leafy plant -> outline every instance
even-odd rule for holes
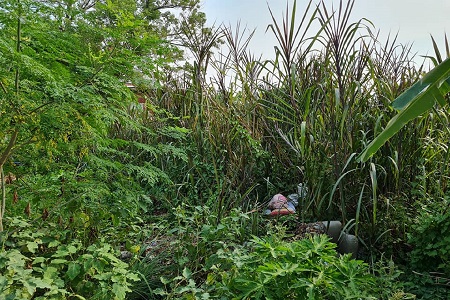
[[[393,107],[399,111],[397,115],[389,121],[384,130],[372,141],[360,155],[358,159],[361,161],[365,161],[377,151],[385,142],[402,128],[406,123],[433,108],[436,103],[443,107],[447,102],[445,98],[450,91],[450,58],[448,58],[426,74],[416,83],[401,95],[392,103]]]
[[[443,277],[440,273],[436,274],[422,273],[411,271],[407,271],[410,272],[401,278],[404,283],[405,290],[417,295],[417,299],[429,300],[433,299],[442,300],[450,298],[450,292],[448,288],[448,278]]]
[[[423,208],[424,210],[418,217],[418,221],[412,227],[412,229],[409,234],[409,238],[408,242],[414,247],[410,254],[411,266],[414,270],[432,272],[442,272],[446,276],[450,276],[450,270],[447,268],[450,263],[450,238],[449,234],[450,230],[450,218],[448,211],[450,206],[444,204],[445,209],[438,210],[435,208],[430,211],[430,208]]]
[[[103,241],[97,244],[91,245],[85,249],[80,240],[70,240],[70,232],[66,230],[60,230],[57,225],[48,223],[46,227],[36,231],[30,224],[19,218],[8,218],[9,227],[15,227],[16,231],[2,237],[2,243],[4,248],[0,254],[0,294],[3,299],[67,299],[75,297],[81,299],[125,299],[126,294],[131,291],[132,282],[140,280],[137,274],[129,270],[128,264],[119,259],[117,253],[111,245]]]
[[[161,183],[172,185],[168,174],[162,171],[164,158],[185,161],[187,157],[184,151],[174,144],[182,140],[188,131],[178,126],[169,126],[169,118],[162,121],[158,118],[165,112],[159,112],[149,104],[139,119],[131,107],[138,101],[125,83],[134,79],[141,86],[155,83],[147,78],[157,66],[164,66],[177,58],[178,51],[168,45],[161,36],[145,31],[161,29],[156,20],[147,20],[149,9],[162,10],[167,3],[154,7],[146,7],[135,1],[121,2],[121,7],[116,0],[106,3],[77,1],[59,5],[50,1],[3,1],[0,10],[0,52],[2,73],[0,94],[6,101],[0,103],[2,131],[0,146],[0,170],[2,174],[16,174],[18,179],[14,186],[14,206],[7,207],[7,199],[13,188],[2,183],[2,204],[0,208],[0,232],[2,229],[2,219],[7,209],[17,215],[26,209],[28,217],[68,221],[83,215],[84,222],[76,222],[86,238],[94,239],[102,222],[112,219],[114,224],[135,217],[138,211],[152,209],[148,187]],[[177,7],[181,4],[187,10],[196,6],[197,1],[179,1],[168,6]],[[142,58],[153,56],[155,61]],[[175,25],[176,20],[167,21]]]
[[[330,242],[328,237],[323,235],[292,242],[285,242],[274,236],[259,238],[254,237],[245,247],[239,247],[231,251],[221,250],[216,254],[223,260],[219,266],[223,267],[210,275],[208,284],[214,286],[222,297],[237,299],[277,299],[281,298],[312,299],[348,299],[352,298],[379,299],[376,278],[369,273],[368,265],[358,260],[352,260],[349,255],[337,256],[335,250],[336,245]],[[390,296],[388,291],[385,292],[386,298]]]

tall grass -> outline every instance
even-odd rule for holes
[[[291,9],[287,6],[281,21],[269,7],[272,20],[266,31],[276,36],[274,59],[263,60],[253,55],[247,48],[254,33],[239,25],[234,28],[224,26],[195,32],[186,28],[181,39],[194,58],[194,62],[164,79],[161,87],[148,92],[149,99],[178,118],[175,125],[188,128],[190,132],[185,143],[188,154],[188,164],[172,167],[174,184],[171,203],[189,202],[194,205],[206,204],[213,209],[219,221],[231,208],[262,209],[270,195],[278,192],[292,193],[299,182],[306,183],[309,192],[298,212],[299,221],[338,219],[350,225],[370,252],[380,249],[387,252],[390,241],[405,235],[405,227],[395,222],[395,217],[406,222],[419,198],[418,185],[430,195],[448,196],[449,150],[448,111],[439,109],[414,121],[395,136],[366,164],[357,163],[355,158],[382,129],[395,113],[389,103],[420,78],[425,67],[415,64],[412,46],[399,44],[395,36],[380,41],[374,24],[363,18],[351,23],[354,1],[340,1],[337,8],[329,7],[323,2],[316,6],[309,2],[302,16],[297,16],[295,0]],[[442,59],[442,55],[436,51],[435,64]]]

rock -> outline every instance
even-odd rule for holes
[[[126,260],[130,259],[133,255],[131,252],[127,251],[121,251],[120,258],[122,260]]]
[[[314,223],[303,223],[299,224],[295,231],[295,239],[302,239],[307,237],[311,235],[320,234],[325,234],[326,232],[326,228],[322,222],[316,222]]]

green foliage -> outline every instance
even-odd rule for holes
[[[29,203],[32,213],[45,211],[47,215],[65,220],[86,214],[87,221],[81,227],[96,231],[101,222],[112,218],[115,222],[136,216],[137,211],[150,209],[149,187],[163,183],[169,187],[172,183],[160,162],[165,159],[187,161],[186,152],[178,146],[188,131],[176,126],[169,126],[168,118],[161,120],[163,113],[149,109],[138,118],[131,107],[137,100],[124,83],[135,79],[140,85],[150,85],[156,68],[164,66],[178,57],[175,50],[155,33],[162,25],[155,20],[145,23],[147,9],[163,9],[163,6],[140,8],[143,3],[132,1],[119,3],[115,1],[87,3],[78,1],[58,4],[47,1],[22,2],[4,1],[1,8],[0,57],[6,61],[2,68],[0,95],[7,100],[0,103],[1,120],[4,130],[0,135],[0,167],[7,173],[12,172],[22,179],[14,188],[22,201],[19,205],[10,209],[16,213]],[[173,8],[183,5],[186,12],[196,7],[197,1],[164,3]],[[176,25],[175,19],[166,21]],[[150,118],[156,121],[148,125]],[[0,217],[5,212],[0,208]]]
[[[132,292],[127,297],[127,299],[158,299],[156,294],[157,290],[165,285],[161,282],[161,278],[172,278],[177,269],[176,265],[168,265],[167,263],[171,259],[169,251],[165,251],[155,256],[150,254],[149,254],[139,259],[131,264],[131,270],[139,275],[140,281],[134,283],[131,288]],[[158,241],[154,242],[158,244]]]
[[[379,136],[371,142],[360,156],[359,161],[365,161],[387,141],[391,137],[396,133],[407,123],[411,120],[421,115],[431,109],[437,103],[441,106],[446,105],[446,96],[450,91],[450,59],[447,59],[437,66],[401,95],[392,103],[393,107],[399,111],[398,115],[391,119]]]
[[[159,288],[150,290],[152,297],[159,295],[167,299],[277,299],[281,298],[342,299],[358,298],[371,299],[388,299],[395,295],[403,295],[401,299],[409,299],[398,280],[400,273],[391,261],[389,266],[380,265],[371,270],[363,261],[351,259],[349,255],[339,256],[335,250],[336,246],[325,236],[315,236],[308,239],[293,241],[286,241],[286,234],[282,226],[266,229],[267,233],[262,237],[250,236],[248,232],[242,232],[243,228],[248,228],[249,215],[236,210],[216,224],[217,216],[207,207],[193,207],[186,206],[175,209],[174,213],[177,218],[177,224],[166,238],[171,240],[169,249],[166,242],[164,254],[159,257],[171,261],[170,265],[174,265],[177,271],[170,277],[163,269]],[[149,271],[149,281],[154,280],[155,274]],[[155,256],[155,261],[162,261]]]
[[[279,234],[260,238],[254,237],[243,245],[230,242],[224,243],[208,258],[204,266],[204,276],[198,277],[199,273],[194,271],[186,265],[177,277],[160,279],[166,285],[166,289],[158,289],[156,293],[171,299],[208,299],[212,298],[225,299],[278,299],[282,298],[309,299],[351,299],[355,298],[374,299],[389,299],[394,295],[404,295],[406,300],[407,294],[403,293],[400,284],[395,284],[399,273],[393,270],[384,272],[379,279],[370,273],[368,265],[358,260],[354,260],[347,256],[338,256],[335,250],[336,245],[331,243],[326,236],[317,236],[302,240],[290,242],[282,241]],[[379,268],[379,274],[385,269]]]
[[[406,299],[414,296],[403,293],[396,268],[375,263],[385,250],[395,258],[406,258],[406,234],[409,229],[409,242],[415,247],[410,256],[413,270],[424,272],[421,278],[405,277],[411,283],[428,281],[427,272],[438,272],[444,279],[449,258],[444,229],[448,231],[448,208],[438,214],[416,212],[439,199],[448,199],[449,141],[448,106],[435,107],[433,96],[443,105],[448,88],[448,60],[444,61],[433,38],[436,56],[432,63],[443,63],[415,84],[423,70],[412,64],[411,49],[388,38],[385,44],[372,34],[372,24],[364,18],[350,23],[354,1],[341,2],[336,10],[310,2],[302,18],[296,17],[296,5],[279,23],[271,10],[273,24],[267,27],[278,40],[274,59],[260,60],[246,50],[251,38],[229,28],[208,28],[198,0],[158,0],[64,1],[4,0],[0,6],[0,168],[3,173],[0,217],[26,215],[30,219],[8,218],[0,261],[1,296],[21,298],[140,298],[293,298],[334,299],[358,298]],[[300,200],[299,214],[285,219],[291,227],[298,221],[338,218],[359,237],[364,248],[359,255],[370,258],[371,268],[362,262],[336,256],[334,246],[324,236],[287,243],[283,229],[263,227],[260,211],[273,193],[293,192],[300,181],[308,187],[307,198]],[[354,159],[386,125],[396,132],[368,164],[360,164]],[[138,253],[136,242],[144,240],[140,258],[133,258],[133,271],[117,257],[113,246],[104,240],[116,241],[133,253]],[[145,224],[158,218],[155,214],[162,214],[167,220],[155,239],[156,247],[144,238]],[[190,51],[196,62],[174,68],[184,49]],[[396,114],[389,102],[398,97],[397,108],[407,112],[393,124],[387,121]],[[229,53],[212,53],[225,37]],[[408,127],[398,126],[421,113]],[[136,102],[136,96],[146,101],[144,110]],[[218,73],[208,82],[210,66]],[[431,92],[431,100],[423,107],[421,101]],[[133,82],[132,91],[124,85]]]
[[[223,246],[224,243],[237,244],[244,242],[251,234],[250,228],[254,228],[253,222],[257,222],[260,220],[252,220],[248,214],[243,212],[239,209],[233,209],[222,218],[214,211],[206,206],[193,206],[183,205],[175,208],[174,213],[177,223],[171,230],[175,235],[177,242],[174,247],[176,261],[183,267],[187,266],[194,272],[200,271],[205,266],[205,260]]]
[[[409,290],[406,283],[402,281],[401,276],[403,276],[403,272],[395,264],[392,259],[386,259],[385,257],[381,257],[376,263],[371,266],[370,271],[376,278],[376,284],[377,286],[376,291],[378,294],[378,299],[401,300],[411,300],[416,299],[416,294],[411,291],[407,292],[406,290]]]
[[[147,256],[143,261],[151,265],[160,261],[161,265],[156,266],[155,270],[161,270],[156,274],[151,270],[147,270],[142,262],[136,265],[137,270],[141,270],[149,284],[143,288],[140,284],[139,291],[153,296],[158,295],[169,298],[173,297],[177,299],[192,295],[199,297],[206,296],[208,292],[199,286],[198,282],[203,282],[210,270],[216,268],[215,264],[219,261],[216,252],[222,249],[229,249],[237,246],[250,237],[251,232],[248,231],[254,221],[250,216],[238,209],[234,209],[228,213],[226,217],[219,219],[216,213],[206,206],[194,206],[182,205],[173,210],[175,221],[168,219],[169,226],[161,232],[161,237],[154,239],[155,246],[149,248]],[[155,277],[159,280],[159,286],[155,281]]]
[[[410,232],[408,242],[414,247],[410,254],[412,270],[432,272],[441,272],[446,276],[450,276],[450,271],[448,267],[450,263],[450,214],[448,213],[449,205],[447,200],[447,204],[443,204],[446,209],[428,208],[424,207],[422,213],[418,216],[417,221]]]
[[[449,278],[443,277],[441,273],[433,274],[425,273],[421,273],[410,271],[410,273],[402,277],[402,281],[404,282],[404,287],[407,291],[416,295],[418,299],[429,300],[433,299],[442,300],[450,298],[450,291],[448,287]]]
[[[233,260],[232,275],[227,279],[228,296],[234,299],[277,299],[281,298],[324,299],[345,299],[361,297],[367,299],[376,296],[369,291],[374,287],[375,279],[368,272],[367,266],[361,261],[353,260],[348,256],[336,257],[335,246],[329,242],[326,236],[317,236],[312,238],[290,243],[279,241],[276,237],[260,238],[255,238],[247,246],[251,251],[242,254],[234,253],[227,258]]]
[[[71,239],[70,231],[61,229],[58,225],[49,223],[44,227],[37,230],[24,220],[17,218],[7,218],[9,228],[14,227],[15,231],[2,235],[3,250],[0,254],[0,294],[3,299],[106,299],[125,299],[127,293],[131,291],[132,282],[139,280],[137,274],[129,270],[128,264],[119,259],[116,252],[111,245],[103,241],[85,248],[79,240]]]

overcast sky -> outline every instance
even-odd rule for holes
[[[450,30],[450,0],[356,0],[352,14],[352,19],[357,20],[361,18],[368,18],[380,32],[384,39],[389,33],[395,35],[398,31],[398,42],[404,44],[413,44],[412,50],[420,55],[433,54],[433,50],[430,35],[431,33],[440,46],[441,53],[445,51],[444,44],[444,33]],[[292,8],[293,0],[208,0],[202,0],[202,6],[208,20],[208,24],[221,24],[230,25],[234,28],[239,19],[242,26],[252,30],[256,28],[256,32],[251,44],[252,52],[257,55],[261,54],[265,57],[271,57],[273,53],[273,48],[276,43],[271,32],[265,33],[267,27],[271,22],[268,4],[279,21],[286,10],[287,1]],[[297,0],[298,19],[302,16],[309,0]],[[331,9],[332,3],[336,9],[339,4],[339,0],[325,0],[327,7]],[[313,1],[318,4],[318,0]],[[344,4],[348,0],[343,0]]]

